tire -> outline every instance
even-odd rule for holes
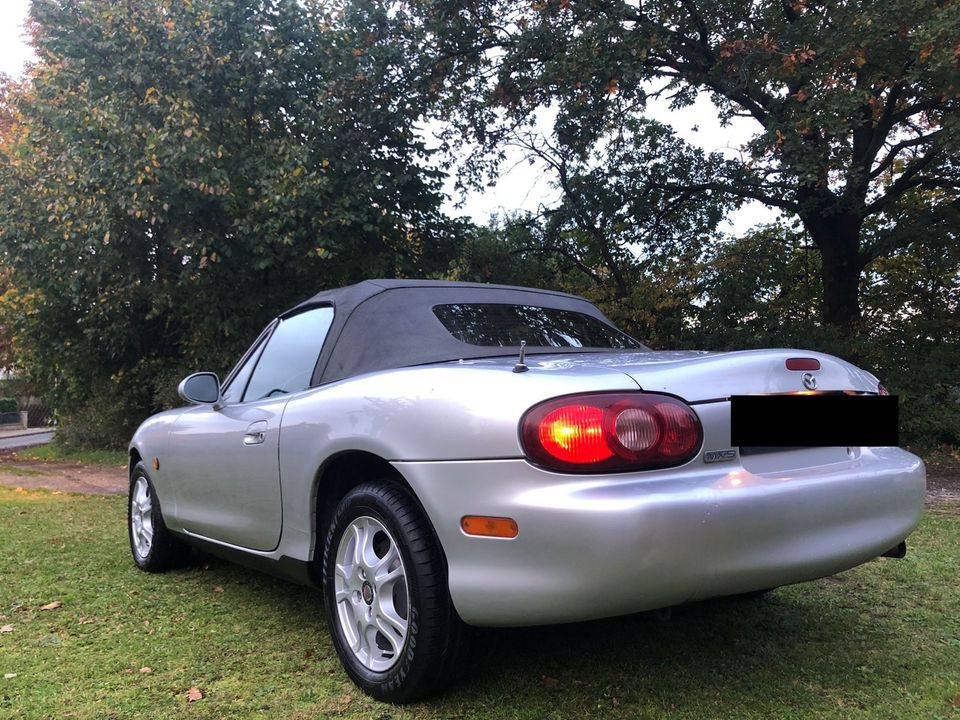
[[[348,492],[341,500],[330,523],[323,549],[323,590],[326,615],[334,646],[351,680],[367,694],[386,703],[402,704],[420,700],[443,689],[452,680],[463,643],[464,627],[449,598],[446,563],[432,528],[420,507],[403,487],[384,480],[362,484]]]
[[[158,497],[144,465],[141,461],[135,466],[131,475],[128,497],[128,538],[134,562],[138,568],[147,572],[160,573],[180,565],[190,550],[168,530],[164,522]]]

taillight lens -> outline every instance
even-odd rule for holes
[[[890,391],[881,383],[879,383],[878,386],[878,394],[882,396],[888,396],[890,395]]]
[[[702,429],[698,417],[686,403],[672,396],[648,393],[594,393],[553,399],[531,408],[521,420],[520,433],[524,450],[531,461],[548,469],[567,472],[602,472],[653,469],[681,465],[695,457],[702,443]]]

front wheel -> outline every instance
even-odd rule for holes
[[[174,537],[166,527],[155,490],[144,465],[141,461],[135,466],[131,475],[128,499],[128,536],[132,555],[135,563],[139,568],[148,572],[163,572],[181,563],[188,551],[181,541]]]
[[[348,492],[338,505],[326,537],[323,557],[325,610],[335,648],[350,678],[366,693],[385,702],[406,703],[421,699],[444,688],[453,673],[463,627],[449,599],[445,562],[433,532],[420,507],[401,486],[387,481],[366,483]]]

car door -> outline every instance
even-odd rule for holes
[[[193,534],[229,544],[261,551],[270,551],[277,547],[282,530],[281,485],[279,470],[279,448],[282,416],[290,395],[308,389],[321,348],[333,318],[333,307],[315,307],[279,320],[248,354],[231,376],[223,391],[221,407],[199,406],[180,417],[171,432],[170,452],[177,505],[177,516],[184,529]]]

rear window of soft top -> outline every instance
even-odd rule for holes
[[[523,341],[533,347],[624,349],[644,349],[643,345],[619,330],[590,315],[569,310],[523,305],[482,303],[436,305],[433,312],[448,332],[462,342],[483,347],[517,347]]]

